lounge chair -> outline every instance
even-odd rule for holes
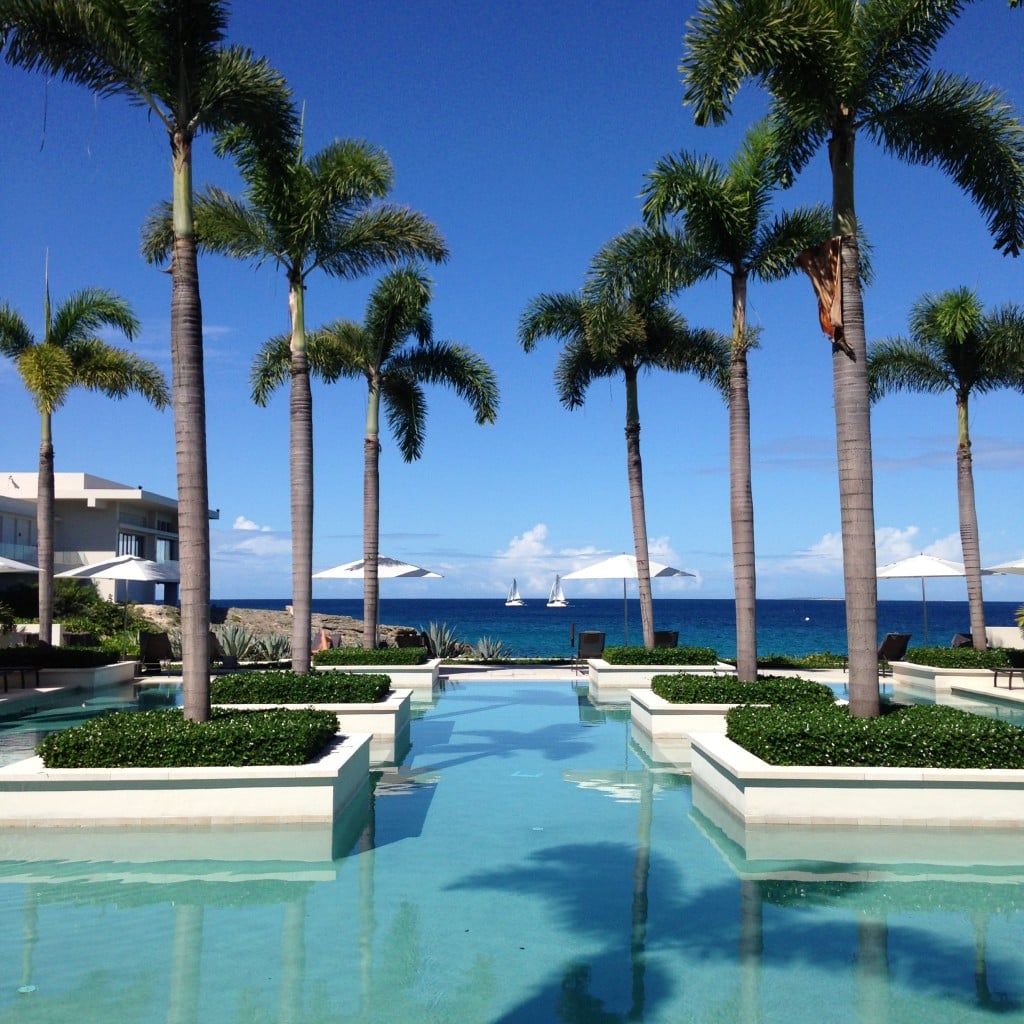
[[[156,633],[140,632],[139,637],[141,674],[160,674],[163,667],[163,662],[173,660],[174,656],[169,637],[166,632]]]
[[[573,660],[573,671],[578,668],[581,672],[587,660],[593,658],[600,658],[604,651],[606,634],[598,631],[581,631],[578,635],[578,643],[576,655]]]
[[[397,648],[423,648],[428,647],[428,637],[423,633],[397,633],[395,636],[395,643]]]
[[[892,673],[890,662],[900,660],[905,656],[912,634],[894,633],[888,633],[884,638],[878,649],[879,673],[884,676]]]
[[[951,640],[951,648],[957,648],[973,647],[973,635],[970,633],[955,633]]]
[[[673,648],[678,646],[678,639],[679,635],[678,631],[654,631],[654,644],[655,648]]]

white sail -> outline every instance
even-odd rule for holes
[[[547,607],[568,607],[568,602],[563,592],[560,581],[560,576],[556,574],[555,578],[547,603]]]
[[[521,597],[518,590],[516,578],[514,578],[505,603],[506,606],[521,606],[525,605],[525,601]]]

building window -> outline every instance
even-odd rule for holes
[[[142,557],[143,553],[143,538],[138,535],[122,532],[118,536],[118,555],[130,555]]]

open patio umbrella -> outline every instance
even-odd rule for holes
[[[39,573],[38,567],[12,559],[0,556],[0,573],[9,573],[13,574],[20,573]]]
[[[624,642],[628,647],[628,609],[626,591],[626,580],[638,578],[636,556],[620,554],[563,575],[561,580],[590,579],[622,579],[623,585],[624,617]],[[694,573],[664,565],[649,559],[650,577],[694,576]]]
[[[377,558],[378,578],[443,578],[439,573],[382,555]],[[312,574],[314,579],[362,579],[364,575],[365,559],[359,559]]]
[[[987,568],[983,572],[995,574],[1024,574],[1024,558],[1018,560],[1004,563]]]
[[[921,585],[923,622],[925,645],[928,641],[927,608],[926,602],[925,578],[954,577],[965,577],[964,564],[929,555],[919,554],[879,567],[876,573],[877,579],[912,578],[920,578]],[[982,570],[982,574],[990,574],[990,570]]]

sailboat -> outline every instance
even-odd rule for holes
[[[560,576],[556,574],[547,603],[547,607],[568,607],[568,602],[563,592],[560,581]]]
[[[505,603],[506,607],[515,607],[524,606],[525,602],[521,597],[518,590],[516,579],[514,578]]]

